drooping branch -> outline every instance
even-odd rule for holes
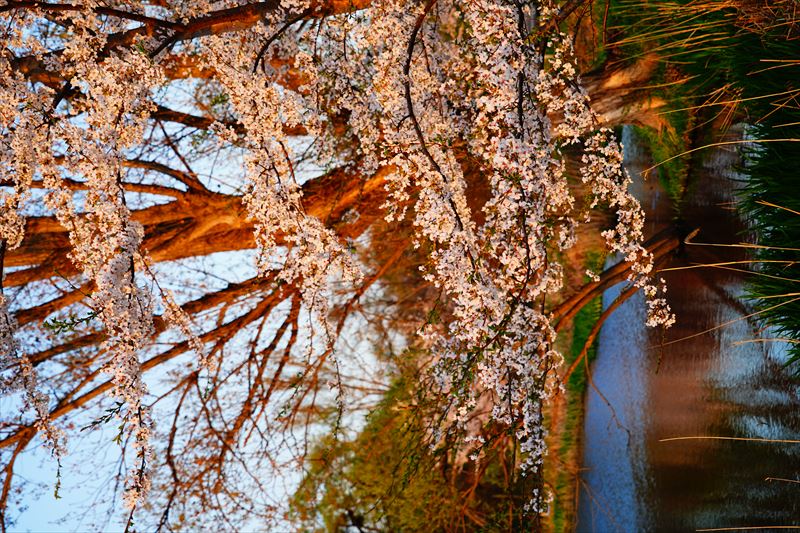
[[[551,311],[553,319],[557,321],[555,328],[558,332],[563,330],[572,318],[590,301],[611,285],[627,279],[630,274],[631,263],[622,261],[602,271],[597,281],[592,281],[586,284]],[[645,248],[652,254],[654,261],[659,261],[664,257],[678,249],[682,242],[682,236],[673,227],[668,227],[653,236],[644,243]],[[685,238],[690,238],[700,230],[696,230]]]

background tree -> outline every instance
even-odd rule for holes
[[[559,325],[608,282],[628,278],[650,296],[651,324],[670,324],[672,317],[648,276],[654,258],[674,247],[674,238],[656,241],[653,254],[642,245],[642,212],[630,194],[618,144],[604,125],[621,120],[623,107],[642,123],[658,122],[649,112],[660,104],[634,88],[649,73],[647,61],[580,82],[571,36],[560,31],[590,12],[586,2],[339,0],[231,2],[56,3],[6,0],[0,7],[3,24],[0,59],[2,325],[3,419],[0,429],[4,478],[0,503],[4,527],[14,519],[16,459],[38,438],[46,442],[60,465],[70,430],[118,427],[120,485],[130,516],[146,495],[143,520],[159,528],[246,524],[274,520],[282,507],[271,477],[303,460],[315,424],[326,417],[337,430],[386,389],[387,380],[363,343],[401,347],[418,328],[413,341],[431,355],[419,363],[420,389],[431,406],[421,434],[432,447],[451,446],[462,457],[484,453],[498,435],[509,435],[515,446],[511,466],[535,475],[544,453],[541,407],[558,384],[556,372],[561,360],[553,344]],[[616,214],[601,236],[626,262],[560,303],[564,258],[581,226],[599,206]],[[385,320],[403,302],[381,288],[381,280],[411,264],[420,269],[429,305],[404,331]],[[580,197],[571,191],[563,153],[570,149],[582,153]],[[533,516],[541,507],[542,487],[536,482],[529,495]]]

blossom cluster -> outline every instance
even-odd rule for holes
[[[7,393],[13,391],[22,390],[27,407],[33,409],[36,415],[34,426],[43,436],[45,442],[54,457],[59,459],[66,454],[66,435],[64,431],[53,424],[50,416],[48,396],[41,391],[38,374],[36,370],[15,335],[17,325],[13,316],[9,311],[5,296],[0,291],[0,371],[4,374],[0,383],[0,391]]]
[[[315,116],[308,111],[310,106],[300,93],[286,91],[275,81],[275,77],[252,67],[257,51],[255,46],[234,46],[221,37],[209,42],[210,64],[218,74],[218,78],[247,133],[245,163],[247,182],[244,199],[249,215],[255,222],[255,236],[259,252],[257,266],[261,275],[277,270],[279,281],[299,284],[307,308],[327,326],[330,279],[337,279],[354,288],[362,277],[360,266],[348,248],[322,220],[306,214],[302,202],[301,177],[295,172],[293,146],[284,129],[302,125],[313,133],[317,126]],[[304,75],[313,83],[314,74],[313,65],[303,51],[295,50],[295,64],[305,66]],[[221,138],[235,142],[235,132],[220,130]],[[278,24],[261,28],[264,33],[280,31]],[[289,7],[299,8],[294,1]]]
[[[469,441],[482,443],[481,425],[492,422],[512,427],[524,456],[523,471],[536,471],[545,451],[542,407],[557,385],[553,371],[562,361],[554,346],[555,333],[543,301],[563,287],[562,266],[553,256],[575,244],[576,202],[567,183],[565,148],[578,145],[584,153],[580,176],[592,194],[591,208],[602,205],[615,213],[616,225],[603,233],[610,251],[619,253],[632,264],[630,281],[645,289],[650,309],[648,324],[669,326],[674,320],[656,285],[648,280],[653,260],[642,244],[643,210],[628,190],[631,180],[622,166],[622,150],[610,130],[601,127],[578,75],[568,36],[546,30],[559,9],[547,2],[516,4],[499,0],[441,1],[412,6],[401,0],[373,2],[368,26],[340,26],[354,44],[347,69],[335,53],[322,58],[318,77],[328,89],[335,110],[345,109],[365,158],[395,169],[389,180],[388,221],[402,218],[411,205],[419,243],[428,242],[431,249],[425,277],[447,295],[451,313],[447,327],[426,326],[423,337],[435,355],[431,370],[446,411],[443,425],[433,429],[434,445],[443,432],[466,432]],[[464,160],[475,161],[492,192],[478,210],[470,206],[470,177],[465,174]],[[537,509],[545,496],[541,494],[531,503]]]
[[[70,15],[71,35],[60,54],[48,57],[49,67],[70,74],[60,92],[44,87],[37,92],[22,89],[17,72],[1,88],[3,143],[8,179],[15,187],[3,200],[8,208],[0,232],[12,248],[20,244],[24,236],[24,200],[35,176],[47,190],[43,203],[69,231],[72,261],[95,286],[89,304],[104,326],[107,337],[100,349],[108,354],[107,371],[111,374],[115,397],[127,405],[127,412],[121,415],[133,435],[138,455],[151,454],[147,438],[147,407],[142,403],[146,390],[140,370],[139,351],[148,344],[153,328],[151,297],[135,280],[136,263],[141,261],[140,247],[144,234],[142,226],[131,218],[122,184],[124,151],[141,141],[151,105],[149,92],[162,81],[158,67],[139,49],[125,50],[102,56],[107,22],[88,10]],[[64,181],[78,175],[84,182],[86,194],[78,206]],[[131,474],[128,503],[134,506],[146,484]],[[80,92],[64,110],[61,104],[63,93]],[[35,49],[36,41],[30,38],[16,44]],[[47,410],[36,407],[40,420],[47,421]]]

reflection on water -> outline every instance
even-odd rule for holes
[[[639,294],[622,305],[604,326],[599,337],[599,351],[593,370],[594,389],[588,391],[578,524],[577,531],[692,531],[705,528],[800,525],[800,481],[800,454],[799,444],[697,439],[662,442],[666,437],[713,436],[800,440],[800,388],[783,367],[784,353],[779,343],[756,341],[771,336],[743,318],[749,311],[742,306],[743,274],[717,267],[666,272],[670,302],[679,322],[665,333],[643,327],[645,302]],[[739,243],[744,228],[727,208],[731,200],[733,152],[720,149],[707,155],[703,164],[692,170],[694,186],[682,212],[690,227],[701,227],[696,243]],[[736,248],[690,246],[671,266],[738,260],[744,258]],[[669,222],[670,212],[655,183],[649,183],[637,191],[652,221],[648,228],[652,233]],[[627,131],[624,139],[632,174],[646,165]],[[668,343],[731,321],[731,325],[672,344]],[[622,285],[605,291],[604,305],[611,304]]]

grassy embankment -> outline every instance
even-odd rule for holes
[[[579,468],[582,462],[582,441],[584,414],[584,400],[587,383],[586,367],[593,361],[596,353],[596,347],[592,346],[586,355],[586,365],[578,365],[565,384],[563,394],[554,404],[552,408],[558,413],[549,412],[550,419],[556,416],[560,419],[555,426],[550,426],[550,452],[546,466],[546,478],[554,497],[551,513],[547,522],[548,529],[552,531],[569,531],[576,512]],[[566,348],[562,350],[565,368],[569,368],[581,352],[591,331],[601,314],[602,301],[599,295],[577,313],[573,321],[570,338],[565,344]],[[587,256],[586,267],[597,270],[602,264],[602,255],[596,252],[589,252]]]

